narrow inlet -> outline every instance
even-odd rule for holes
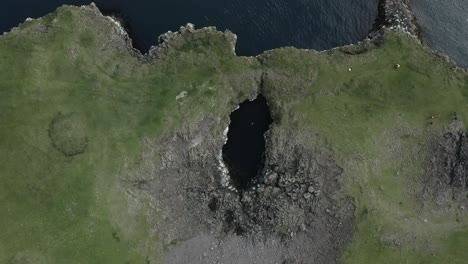
[[[223,147],[223,159],[229,171],[232,184],[239,190],[243,190],[247,189],[253,184],[263,168],[265,156],[265,140],[264,135],[272,122],[270,111],[266,100],[264,96],[260,94],[255,100],[251,101],[248,100],[241,103],[238,109],[232,112],[230,116],[231,122],[229,126],[229,130],[227,136],[228,140]]]

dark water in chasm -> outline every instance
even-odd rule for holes
[[[242,190],[251,186],[253,180],[261,171],[263,164],[263,154],[265,151],[265,142],[264,133],[268,130],[272,120],[266,99],[260,94],[255,100],[251,101],[248,100],[240,104],[238,109],[232,112],[230,116],[231,120],[228,133],[228,140],[223,149],[223,159],[229,170],[232,182],[237,189]]]
[[[161,34],[170,30],[175,32],[181,26],[189,22],[194,23],[196,27],[209,26],[215,26],[220,30],[229,29],[238,35],[237,55],[256,55],[265,50],[285,46],[294,46],[300,48],[310,48],[321,50],[356,42],[364,38],[372,27],[377,14],[377,6],[378,0],[201,0],[197,1],[191,0],[94,0],[104,14],[116,14],[123,17],[134,41],[134,46],[145,53],[151,45],[157,44],[157,37]],[[37,18],[53,11],[63,4],[72,4],[77,5],[90,4],[90,0],[2,0],[0,4],[0,32],[4,32],[24,21],[28,17]]]

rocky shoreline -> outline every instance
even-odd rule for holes
[[[420,39],[420,35],[421,33],[415,16],[411,10],[409,6],[409,0],[380,0],[378,6],[378,15],[373,29],[369,35],[372,37],[379,33],[379,32],[383,27],[401,31],[407,33]]]
[[[389,29],[401,31],[420,39],[421,39],[421,32],[416,18],[409,6],[409,0],[379,0],[378,9],[378,14],[373,27],[367,37],[377,43],[382,40],[384,29]],[[85,6],[81,6],[81,8],[88,8],[95,12],[97,16],[103,16],[107,18],[111,22],[115,29],[115,34],[119,36],[125,44],[128,51],[144,63],[154,63],[159,58],[185,35],[189,35],[195,31],[195,25],[188,22],[185,26],[181,26],[177,32],[169,31],[158,36],[158,44],[150,47],[147,53],[143,53],[134,47],[131,38],[118,18],[110,16],[104,16],[98,8],[93,2],[89,5]],[[215,26],[198,29],[209,33],[218,34],[222,34],[228,41],[234,54],[236,45],[237,35],[228,30],[224,32],[218,31]],[[34,19],[29,18],[24,22],[33,21]],[[15,30],[21,26],[21,24],[17,27],[11,30]],[[337,49],[341,47],[336,47],[329,50]],[[8,34],[7,31],[2,34]]]
[[[421,40],[421,32],[416,18],[409,5],[409,0],[379,0],[378,9],[378,14],[374,24],[373,28],[368,35],[369,39],[377,42],[382,39],[383,29],[387,28],[404,32]],[[116,18],[108,17],[116,26],[116,30],[128,44],[128,48],[145,62],[151,63],[158,59],[159,57],[185,34],[189,34],[195,32],[195,25],[188,22],[185,26],[181,26],[177,32],[169,31],[160,35],[158,39],[158,44],[150,47],[149,51],[144,54],[134,48],[132,44],[132,40]],[[229,30],[222,33],[228,39],[234,54],[236,44],[237,36]],[[199,29],[201,30],[213,33],[221,33],[213,26],[211,27],[206,27]],[[89,6],[102,15],[94,3]]]
[[[421,34],[416,17],[409,6],[409,0],[379,0],[378,9],[378,14],[373,27],[368,36],[371,40],[381,39],[382,29],[387,28],[404,32],[421,39]],[[109,19],[115,27],[116,33],[125,42],[130,53],[139,58],[142,62],[151,63],[158,59],[164,51],[168,49],[184,35],[195,32],[195,25],[189,23],[184,26],[181,26],[179,30],[175,32],[171,31],[164,33],[159,36],[157,45],[151,46],[148,52],[144,54],[133,46],[132,40],[126,30],[119,21],[118,18],[103,15],[95,4],[96,3],[92,3],[86,6],[81,6],[81,8],[89,8],[99,16],[103,16]],[[222,33],[228,39],[234,53],[237,37],[235,34],[228,30]],[[221,33],[214,27],[205,27],[198,30],[214,33]],[[35,19],[29,18],[25,22],[31,21]],[[11,30],[15,30],[21,26],[21,24],[17,27]],[[2,34],[8,34],[7,31]]]

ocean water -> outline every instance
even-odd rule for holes
[[[161,34],[170,30],[175,32],[181,26],[189,22],[194,23],[197,27],[208,26],[215,26],[220,30],[229,29],[238,35],[237,55],[256,55],[266,50],[286,46],[322,50],[357,42],[365,37],[372,28],[376,17],[378,0],[202,0],[94,0],[104,14],[115,14],[123,18],[134,42],[134,46],[143,52],[147,51],[151,45],[157,44],[157,37]],[[63,4],[83,5],[92,2],[84,0],[2,0],[0,12],[0,31],[4,32],[24,21],[28,17],[36,18],[51,12]]]
[[[430,47],[448,55],[459,65],[468,69],[468,0],[411,0],[411,7],[416,16],[422,30],[423,42]]]

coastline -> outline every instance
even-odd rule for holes
[[[217,30],[214,26],[195,29],[195,25],[188,22],[185,26],[181,26],[178,31],[168,31],[162,34],[158,38],[158,43],[150,47],[148,51],[144,53],[134,47],[132,39],[128,33],[126,28],[120,23],[118,18],[110,16],[103,15],[94,2],[90,3],[92,4],[79,6],[83,9],[88,8],[100,16],[107,18],[112,24],[117,35],[126,43],[128,51],[144,63],[151,63],[159,58],[164,51],[166,50],[183,35],[187,33],[193,33],[200,30],[211,33],[218,34],[223,34],[225,38],[229,39],[234,54],[236,55],[235,47],[237,39],[237,35],[228,30],[222,32]],[[369,39],[373,42],[378,44],[382,40],[383,34],[383,29],[387,28],[404,32],[416,38],[421,42],[421,32],[415,16],[408,4],[409,0],[379,0],[378,9],[378,13],[373,27],[366,38],[354,44],[339,46],[324,50],[319,52],[326,52],[348,46],[356,46]],[[8,32],[4,32],[0,37],[14,31],[27,22],[43,18],[32,19],[28,17],[24,22],[13,28]],[[248,57],[258,57],[269,50],[266,50],[255,56],[245,56]],[[315,50],[313,49],[303,49],[306,50]]]
[[[369,34],[371,38],[377,34],[384,27],[401,31],[409,34],[421,40],[421,31],[416,18],[409,5],[409,0],[379,0],[378,9],[378,15],[375,22],[374,27]]]
[[[39,19],[26,24],[0,41],[7,43],[2,51],[5,97],[5,127],[23,127],[16,117],[19,112],[32,125],[26,130],[12,130],[11,137],[18,131],[20,147],[5,144],[18,159],[40,156],[44,153],[25,146],[33,154],[25,157],[21,142],[33,131],[38,131],[46,152],[56,142],[44,128],[59,111],[76,112],[79,128],[83,128],[91,143],[85,155],[72,158],[77,166],[90,166],[90,174],[70,169],[70,159],[63,160],[61,154],[55,159],[37,161],[39,165],[53,164],[58,170],[53,179],[60,183],[65,175],[79,179],[89,176],[89,184],[82,196],[101,203],[106,222],[99,225],[106,233],[89,234],[99,245],[112,245],[106,258],[131,249],[148,264],[164,257],[167,263],[210,263],[214,261],[251,263],[238,249],[251,252],[266,263],[339,263],[340,259],[358,259],[365,263],[360,256],[374,257],[375,248],[359,242],[369,240],[380,248],[401,247],[403,253],[410,246],[403,233],[387,237],[396,228],[386,220],[395,220],[396,226],[412,227],[392,212],[413,214],[413,207],[403,207],[392,197],[402,197],[407,173],[424,165],[423,133],[451,121],[453,110],[463,119],[468,116],[465,106],[468,99],[459,96],[466,85],[466,77],[452,71],[455,63],[424,45],[408,29],[415,23],[401,18],[402,1],[384,1],[393,11],[384,11],[373,39],[368,37],[358,43],[322,51],[289,47],[268,50],[255,57],[235,55],[236,36],[229,31],[221,32],[212,27],[197,29],[191,24],[160,36],[158,45],[145,54],[133,48],[132,40],[118,19],[102,15],[96,6],[66,7],[56,11],[57,18]],[[220,155],[226,140],[230,112],[241,102],[259,93],[266,97],[275,121],[266,135],[264,182],[248,191],[238,192],[229,183],[230,179]],[[79,53],[81,60],[75,63],[68,57],[86,46],[86,29],[95,43]],[[22,162],[16,162],[11,174],[24,173],[38,179],[35,171],[26,171]],[[27,247],[17,246],[4,256],[19,259]],[[411,221],[424,225],[434,219],[429,215],[409,217]],[[433,128],[422,122],[429,113],[438,118]],[[29,193],[19,177],[17,194]],[[109,180],[115,177],[116,194],[106,200],[107,192],[115,192]],[[408,152],[421,160],[399,161]],[[30,241],[28,229],[20,228],[23,241]],[[24,39],[32,43],[28,46],[18,49],[15,44]],[[58,219],[44,206],[48,219],[53,223]],[[26,99],[31,100],[39,110],[30,115],[30,105]],[[85,252],[86,248],[72,242],[75,252]],[[435,236],[439,235],[428,226],[420,229]],[[93,220],[94,215],[82,214],[81,221]],[[382,231],[369,234],[363,226]],[[21,70],[31,68],[38,70],[16,75]],[[52,193],[56,185],[39,193]],[[135,250],[134,241],[145,243]],[[41,169],[45,180],[49,173],[47,169]],[[359,217],[363,211],[373,220]],[[84,229],[71,230],[80,236]],[[83,204],[79,209],[85,210],[91,206]],[[13,219],[26,218],[18,213]],[[52,245],[54,252],[61,247]],[[36,52],[28,54],[32,46]],[[57,211],[63,213],[58,202]],[[67,191],[62,197],[72,196]],[[129,145],[120,145],[124,139]]]

